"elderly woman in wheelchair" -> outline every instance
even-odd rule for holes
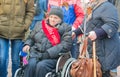
[[[60,53],[65,53],[70,51],[72,43],[71,32],[71,27],[64,23],[63,20],[63,14],[61,9],[59,8],[52,8],[49,13],[48,19],[44,20],[41,22],[36,23],[34,30],[31,33],[25,42],[23,49],[24,53],[25,52],[29,51],[30,52],[30,56],[28,62],[28,63],[24,71],[24,77],[45,77],[46,74],[56,68],[57,61]]]

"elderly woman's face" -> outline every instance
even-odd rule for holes
[[[54,27],[57,25],[55,24],[59,24],[61,21],[61,19],[56,15],[50,15],[49,18],[49,24]]]

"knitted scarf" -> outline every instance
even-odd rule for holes
[[[93,1],[90,1],[87,5],[86,13],[87,17],[87,22],[90,18],[91,20],[93,10],[94,10],[98,7],[103,3],[107,1],[108,0],[97,0]]]

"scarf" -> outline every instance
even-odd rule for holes
[[[98,7],[103,3],[107,1],[108,0],[94,0],[96,1],[92,1],[87,4],[86,14],[87,16],[87,22],[90,18],[91,20],[93,10],[94,10]]]
[[[48,39],[51,43],[53,46],[54,46],[60,43],[60,36],[57,28],[51,26],[45,23],[47,22],[44,20],[42,22],[42,27],[43,31]]]

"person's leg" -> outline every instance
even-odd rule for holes
[[[0,77],[7,77],[7,75],[8,71],[7,73],[8,62],[9,54],[8,56],[9,50],[9,40],[2,38],[0,38]]]
[[[20,55],[19,57],[20,48],[22,44],[22,40],[17,39],[15,40],[11,40],[11,53],[12,67],[12,77],[14,77],[15,71],[19,68],[20,62]]]
[[[46,74],[54,69],[55,69],[57,60],[46,59],[46,60],[39,61],[36,66],[36,70],[35,74],[36,72],[35,77],[45,77]]]
[[[37,60],[36,58],[30,58],[28,62],[28,64],[25,69],[24,76],[25,77],[35,77],[35,72]]]
[[[79,45],[77,43],[77,39],[76,37],[73,41],[71,50],[71,54],[73,58],[78,58],[79,52]]]

